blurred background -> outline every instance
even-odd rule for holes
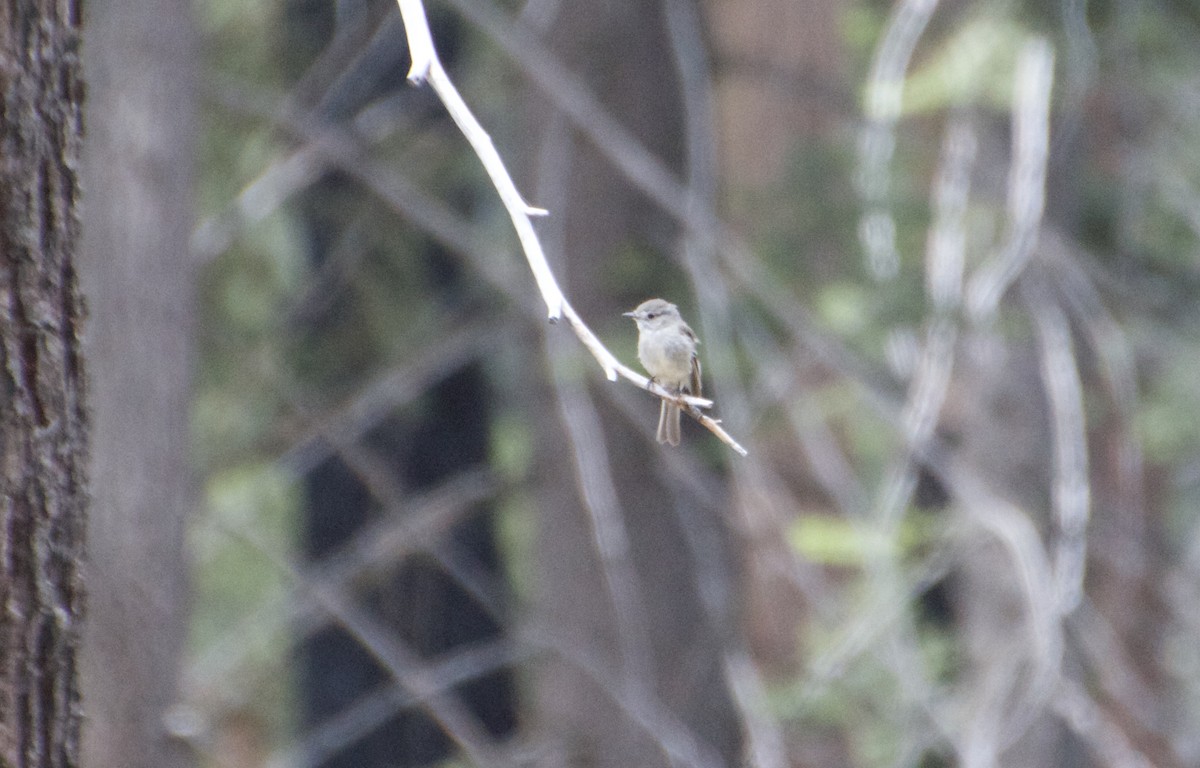
[[[1190,0],[431,0],[426,8],[441,59],[531,203],[551,211],[535,226],[569,301],[614,354],[635,367],[635,326],[620,313],[655,295],[674,301],[697,332],[713,413],[750,454],[743,459],[686,418],[681,448],[654,443],[658,401],[624,382],[611,384],[565,323],[551,324],[506,215],[478,160],[428,86],[406,84],[409,57],[397,5],[383,0],[97,0],[88,5],[84,56],[89,84],[83,277],[90,310],[95,505],[89,536],[89,626],[84,650],[85,764],[91,768],[677,767],[1172,768],[1200,765],[1200,340],[1200,8]]]

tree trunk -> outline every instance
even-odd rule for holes
[[[75,767],[79,753],[79,698],[76,669],[82,601],[79,567],[87,498],[85,465],[87,428],[80,343],[81,306],[74,261],[79,229],[75,210],[79,195],[76,173],[80,149],[82,92],[78,57],[80,8],[74,0],[30,0],[5,4],[0,12],[0,237],[0,765],[10,768]]]
[[[81,274],[91,313],[88,342],[92,382],[94,504],[88,535],[89,614],[81,663],[87,725],[84,731],[84,764],[90,768],[174,768],[187,763],[187,752],[167,737],[163,715],[175,699],[187,623],[185,522],[196,498],[188,457],[188,417],[192,363],[193,283],[188,244],[191,227],[195,113],[192,84],[198,65],[187,3],[176,0],[99,0],[90,6],[86,67],[89,80],[88,140],[82,168],[86,190]]]
[[[737,765],[742,749],[741,726],[722,672],[729,628],[715,614],[731,609],[723,600],[731,593],[731,543],[721,515],[679,487],[664,470],[672,450],[691,451],[701,436],[692,423],[684,423],[682,449],[645,443],[658,417],[658,403],[643,399],[644,424],[633,426],[598,397],[595,425],[576,424],[576,445],[566,438],[556,399],[573,397],[563,376],[560,391],[529,383],[529,421],[536,425],[535,482],[540,519],[537,549],[539,623],[553,636],[554,652],[538,669],[533,688],[535,726],[557,745],[542,764],[594,766]],[[554,212],[542,229],[572,305],[597,328],[634,329],[619,313],[654,295],[688,305],[682,291],[669,285],[671,269],[663,259],[679,237],[677,224],[630,184],[589,142],[565,127],[559,116],[534,100],[527,118],[538,130],[527,143],[542,149],[537,184],[522,186]],[[671,168],[682,166],[685,145],[679,85],[660,3],[561,4],[544,37],[568,70],[575,73],[604,104],[610,114]],[[590,460],[574,457],[581,438],[604,444],[612,496],[589,493],[580,468]],[[638,264],[643,274],[630,280],[614,279],[621,265]],[[547,348],[553,358],[556,338],[567,339],[565,328],[548,328]],[[573,340],[560,345],[573,351]]]

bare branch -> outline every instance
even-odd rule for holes
[[[446,246],[469,258],[476,268],[497,287],[516,300],[517,288],[495,254],[488,252],[481,239],[465,233],[469,228],[449,210],[423,194],[403,176],[366,161],[354,135],[334,127],[316,128],[299,119],[269,111],[264,116],[305,138],[310,143],[275,165],[244,190],[240,198],[259,200],[259,193],[251,191],[261,184],[266,191],[262,203],[242,202],[224,216],[210,219],[193,234],[193,246],[211,258],[227,247],[239,222],[259,219],[311,179],[311,171],[300,176],[287,170],[296,162],[310,169],[313,162],[333,165],[360,180],[390,204],[424,228]],[[658,397],[671,400],[743,457],[748,452],[721,427],[719,421],[703,414],[697,409],[713,407],[710,399],[670,392],[617,360],[564,299],[561,310],[578,337],[615,381],[617,374]],[[261,99],[243,99],[237,94],[227,92],[222,94],[228,104],[238,109],[259,113],[263,111],[257,104]]]
[[[266,765],[293,768],[311,768],[322,765],[341,750],[388,722],[398,713],[419,703],[402,685],[392,683],[362,697],[349,707],[305,733],[293,742],[275,751],[267,761]],[[519,661],[531,652],[512,647],[511,643],[500,640],[459,650],[429,664],[429,674],[436,688],[448,693],[457,685],[498,671]]]
[[[560,317],[566,300],[550,269],[530,217],[547,215],[547,210],[527,204],[517,189],[490,137],[479,123],[459,93],[438,59],[421,0],[399,0],[399,8],[403,18],[412,58],[409,80],[415,83],[427,81],[442,101],[450,115],[481,161],[511,218],[548,311],[548,317],[553,321]],[[597,357],[611,381],[616,376],[607,365],[604,357]]]
[[[560,635],[546,628],[528,626],[519,633],[520,639],[536,648],[552,652],[584,674],[634,722],[654,738],[673,765],[688,766],[695,768],[719,768],[723,763],[711,744],[693,732],[668,708],[663,705],[648,686],[624,686],[605,673],[605,665],[587,648],[575,646],[563,641]]]
[[[1008,185],[1008,237],[1001,251],[979,269],[969,284],[967,307],[972,317],[979,321],[990,318],[1004,294],[1025,267],[1036,245],[1043,214],[1050,128],[1050,98],[1053,79],[1054,49],[1046,39],[1036,38],[1028,42],[1020,53],[1015,77],[1012,114],[1013,156]]]
[[[646,389],[658,397],[671,400],[739,454],[745,456],[748,452],[720,426],[720,422],[701,413],[698,409],[712,407],[711,400],[670,392],[619,362],[586,325],[564,296],[549,266],[530,217],[546,215],[548,211],[528,205],[519,193],[490,137],[471,112],[437,58],[421,0],[398,0],[412,52],[413,64],[408,77],[415,82],[428,81],[483,164],[509,214],[552,321],[565,316],[575,333],[600,364],[609,380],[614,381],[621,376]]]
[[[440,534],[460,520],[474,506],[494,496],[499,485],[484,470],[461,474],[422,494],[381,500],[383,517],[363,530],[335,552],[327,556],[320,565],[308,567],[304,572],[305,580],[339,592],[349,592],[355,583],[391,566],[417,551],[431,547]],[[220,638],[212,642],[207,651],[193,660],[183,674],[190,697],[213,680],[241,679],[250,648],[246,637],[281,632],[290,627],[286,642],[298,642],[327,623],[329,618],[307,603],[296,604],[292,595],[272,595],[252,606],[243,621],[236,623]],[[217,522],[220,527],[236,527],[239,523],[232,521]],[[255,547],[261,549],[265,544],[256,540]]]
[[[1052,500],[1057,520],[1058,536],[1054,565],[1059,611],[1064,614],[1075,608],[1082,598],[1086,551],[1086,532],[1091,506],[1091,492],[1088,474],[1088,453],[1082,385],[1066,316],[1044,289],[1029,274],[1022,284],[1033,317],[1039,343],[1041,372],[1052,417],[1051,428],[1054,441],[1054,474]]]
[[[895,245],[896,224],[886,198],[890,185],[890,165],[895,146],[894,127],[901,113],[904,77],[916,46],[937,6],[937,0],[905,0],[895,6],[882,41],[877,48],[867,89],[866,106],[868,122],[860,135],[858,184],[860,193],[866,203],[866,209],[859,225],[859,236],[865,251],[869,270],[878,279],[891,279],[899,270],[899,257]]]
[[[452,694],[446,691],[444,677],[439,675],[412,650],[372,616],[355,604],[351,596],[342,591],[308,579],[301,567],[275,552],[273,548],[258,539],[256,533],[247,526],[229,526],[228,532],[254,546],[269,563],[284,574],[329,615],[367,651],[441,728],[471,762],[482,768],[504,765],[495,746],[473,714]]]
[[[1112,719],[1097,702],[1092,699],[1080,683],[1070,680],[1064,680],[1053,701],[1054,710],[1080,739],[1090,746],[1100,764],[1106,768],[1151,768],[1154,764],[1136,748],[1119,724]]]

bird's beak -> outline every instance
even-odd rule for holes
[[[632,311],[628,312],[622,313],[622,316],[633,318],[637,318],[637,313]]]

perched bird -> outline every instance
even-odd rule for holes
[[[622,314],[635,320],[639,331],[638,359],[655,382],[673,393],[684,393],[701,396],[701,369],[696,350],[699,341],[693,331],[682,319],[676,306],[664,300],[656,298],[645,301],[634,310]],[[657,433],[658,442],[677,446],[680,442],[680,407],[663,399]]]

